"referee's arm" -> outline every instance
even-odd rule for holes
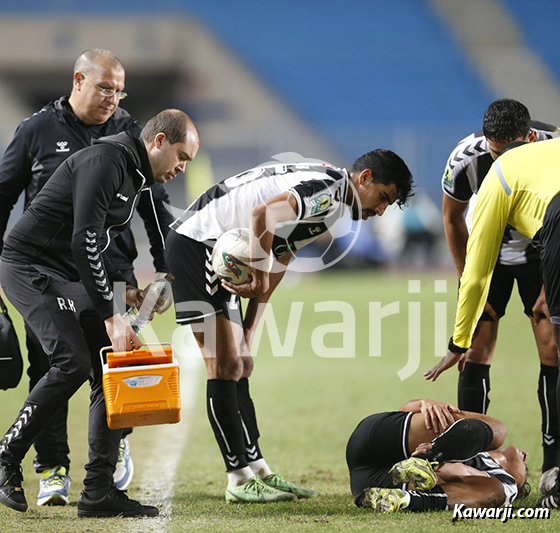
[[[453,336],[453,343],[460,348],[465,349],[470,348],[475,328],[484,308],[487,298],[492,275],[499,253],[502,240],[510,213],[512,201],[512,192],[507,193],[497,174],[495,163],[486,177],[478,195],[473,218],[473,226],[468,240],[465,266],[461,280],[455,325]]]

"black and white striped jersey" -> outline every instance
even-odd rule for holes
[[[171,228],[178,233],[198,241],[212,241],[218,239],[224,232],[237,228],[251,228],[251,210],[260,203],[287,191],[294,195],[298,206],[298,212],[294,220],[279,224],[275,227],[272,251],[277,259],[290,252],[295,252],[324,234],[349,209],[345,202],[348,192],[349,180],[347,171],[327,164],[315,163],[298,163],[288,164],[280,163],[253,168],[237,175],[226,179],[210,188],[196,200],[171,224]]]
[[[444,193],[457,201],[466,203],[471,202],[467,215],[467,221],[472,216],[473,200],[490,168],[494,161],[491,156],[488,143],[481,130],[460,141],[449,157],[442,179],[442,186]],[[523,264],[538,258],[538,251],[532,245],[530,239],[522,235],[513,228],[508,227],[504,236],[498,262],[504,265],[512,265]],[[536,141],[548,140],[559,136],[560,131],[557,127],[533,120],[532,126],[536,133]]]
[[[504,489],[506,499],[503,505],[507,505],[512,503],[518,495],[518,488],[514,477],[510,474],[496,461],[486,452],[482,452],[469,459],[464,461],[451,461],[461,463],[486,473],[489,477],[493,477],[497,479],[501,482]]]

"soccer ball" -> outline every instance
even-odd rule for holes
[[[237,228],[224,233],[216,242],[213,249],[212,258],[212,267],[218,278],[222,279],[236,285],[242,284],[250,281],[251,277],[252,269],[247,263],[250,259],[249,246],[249,230],[244,228]]]

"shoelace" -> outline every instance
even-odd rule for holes
[[[267,479],[281,482],[285,482],[285,480],[280,474],[274,473],[269,476],[267,476]]]
[[[124,465],[126,462],[126,444],[124,440],[124,439],[120,441],[119,448],[119,452],[118,456],[117,465]]]
[[[254,490],[258,493],[266,493],[273,494],[277,493],[277,489],[275,489],[266,484],[261,478],[255,477],[250,480],[247,488]]]
[[[6,479],[6,483],[21,487],[22,483],[24,479],[23,475],[23,471],[20,465],[8,465],[10,466],[4,467],[6,471],[7,475]]]
[[[44,484],[46,488],[50,488],[54,486],[61,486],[63,487],[65,483],[65,479],[66,475],[62,474],[57,470],[53,473],[53,474],[44,480]]]

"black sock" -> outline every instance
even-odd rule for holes
[[[436,486],[429,490],[418,491],[416,490],[406,490],[410,497],[410,502],[407,507],[407,510],[414,512],[420,512],[432,510],[446,510],[447,506],[447,495],[441,486],[436,485]]]
[[[254,461],[263,458],[258,444],[258,440],[260,436],[254,405],[250,395],[248,378],[241,378],[237,384],[237,396],[239,411],[244,431],[247,461]]]
[[[456,460],[465,460],[488,448],[493,438],[493,432],[489,425],[480,420],[474,419],[461,419],[455,423],[442,434],[435,438],[432,442],[433,448],[424,453],[414,456],[433,462],[441,463],[445,461]]]
[[[489,398],[490,388],[490,376],[489,378],[490,365],[467,362],[463,371],[459,374],[458,391],[458,407],[462,410],[486,414],[490,402]]]
[[[244,441],[243,430],[239,414],[237,398],[237,382],[229,380],[208,379],[207,384],[207,409],[209,420],[223,457],[227,471],[239,469],[247,466]]]
[[[538,394],[542,417],[542,435],[543,457],[542,471],[545,471],[555,466],[560,466],[559,460],[560,458],[560,432],[556,402],[556,392],[558,376],[558,368],[555,366],[549,366],[541,364],[541,368],[539,377]]]

